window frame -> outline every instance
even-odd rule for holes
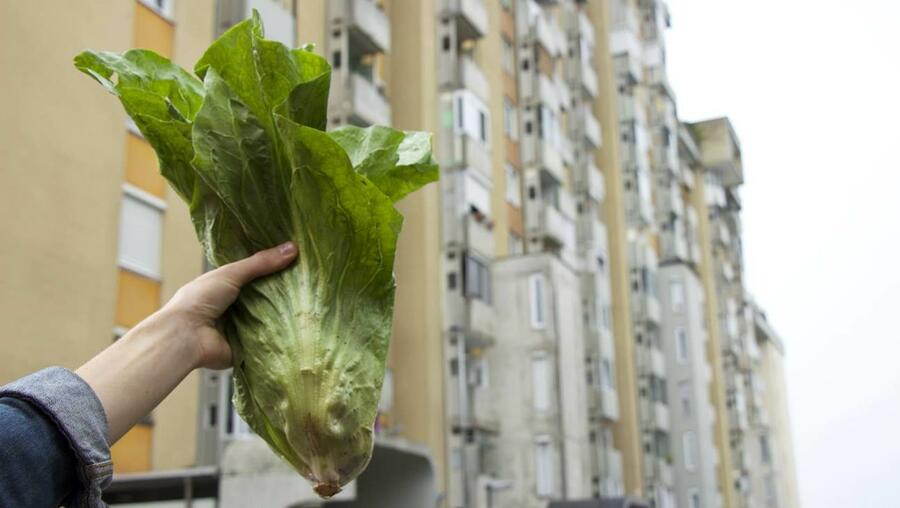
[[[129,183],[123,183],[119,214],[117,253],[117,267],[160,283],[162,277],[162,267],[164,224],[167,205],[165,201]],[[126,229],[126,202],[130,202],[154,213],[158,221],[158,238],[155,243],[157,248],[155,266],[149,266],[134,257],[124,255],[123,247],[125,240],[124,233]]]
[[[534,443],[535,490],[537,496],[543,498],[552,497],[555,493],[556,487],[553,443],[549,436],[544,435],[536,437]]]
[[[675,340],[676,360],[681,364],[687,363],[690,357],[690,343],[686,328],[683,326],[676,326],[674,329]]]
[[[546,299],[545,295],[546,291],[546,279],[543,273],[533,273],[528,277],[529,293],[529,311],[531,328],[535,330],[542,330],[546,329]]]

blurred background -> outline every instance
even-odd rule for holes
[[[310,41],[333,65],[329,126],[383,124],[432,132],[442,178],[397,205],[406,218],[395,267],[398,287],[389,364],[377,420],[374,459],[362,477],[325,503],[251,431],[232,408],[229,372],[197,371],[112,449],[116,475],[105,497],[113,506],[557,508],[618,507],[703,508],[892,506],[900,490],[889,474],[900,466],[900,411],[893,310],[900,307],[900,273],[893,262],[900,243],[900,173],[892,155],[896,134],[900,5],[891,1],[573,0],[99,0],[76,2],[0,0],[0,341],[0,385],[51,364],[76,368],[152,312],[206,266],[184,205],[159,176],[155,155],[117,101],[71,65],[80,50],[152,49],[189,69],[217,36],[258,9],[269,37],[294,47]]]

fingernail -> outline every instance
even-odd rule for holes
[[[279,253],[284,256],[288,256],[294,254],[296,250],[296,247],[294,243],[289,241],[280,245],[278,248]]]

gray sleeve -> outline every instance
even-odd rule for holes
[[[108,426],[105,412],[100,401],[88,384],[72,371],[59,367],[51,367],[22,378],[0,388],[0,397],[12,397],[27,401],[53,421],[70,446],[79,466],[80,487],[73,497],[79,507],[92,508],[103,508],[107,505],[102,500],[100,491],[111,483],[113,470],[107,438]]]

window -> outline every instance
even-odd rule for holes
[[[503,110],[504,132],[507,137],[513,140],[518,140],[517,119],[517,112],[516,108],[508,98],[504,97],[503,106]]]
[[[669,287],[670,291],[670,302],[672,311],[677,313],[683,311],[685,298],[684,289],[684,283],[680,280],[672,280]]]
[[[550,395],[551,383],[549,358],[544,354],[540,354],[533,357],[532,362],[533,403],[535,411],[546,411],[550,409]]]
[[[696,488],[688,489],[689,508],[701,508],[701,503],[699,490]]]
[[[615,378],[613,370],[613,366],[608,358],[603,358],[600,363],[600,368],[601,382],[603,387],[610,389],[615,389]]]
[[[165,18],[172,19],[173,15],[173,0],[141,0],[141,3]]]
[[[506,199],[508,203],[519,208],[521,205],[521,200],[520,181],[518,171],[511,165],[507,164],[505,169],[506,171]]]
[[[488,139],[487,128],[487,119],[485,111],[479,111],[479,138],[481,141],[486,143]]]
[[[464,272],[465,292],[466,296],[479,299],[490,303],[490,277],[488,268],[486,264],[477,258],[467,254],[464,259]]]
[[[212,429],[216,427],[218,418],[218,406],[213,403],[208,405],[205,413],[204,424],[204,429]]]
[[[691,387],[689,381],[681,381],[678,385],[678,394],[682,413],[684,417],[690,417],[692,413],[691,392]]]
[[[165,202],[154,196],[126,183],[124,187],[124,192],[120,214],[119,233],[119,266],[135,273],[154,279],[160,279],[161,257],[162,219]]]
[[[470,377],[469,382],[473,387],[482,388],[487,388],[489,385],[489,365],[487,360],[484,356],[473,361],[473,364],[469,372]]]
[[[694,470],[696,467],[696,435],[694,431],[686,431],[683,435],[683,444],[684,466],[689,470]]]
[[[760,436],[760,443],[761,459],[764,464],[769,464],[771,461],[771,450],[768,436],[764,434]]]
[[[464,105],[464,101],[462,96],[458,96],[456,101],[457,111],[457,125],[460,130],[464,129],[465,125],[464,118],[464,112],[465,110]]]
[[[555,480],[551,443],[549,437],[545,436],[537,440],[535,444],[535,468],[536,490],[538,496],[547,497],[553,495],[555,488],[554,484]]]
[[[774,477],[769,475],[764,478],[766,501],[768,506],[776,506],[778,501],[777,492]]]
[[[688,339],[686,331],[684,327],[676,327],[674,331],[675,335],[676,356],[678,363],[686,363],[688,360]]]
[[[507,73],[511,75],[514,74],[514,51],[513,44],[504,36],[502,37],[501,60],[502,69]]]
[[[529,278],[529,292],[531,327],[535,329],[541,329],[545,328],[544,290],[545,281],[543,273],[532,274]]]

